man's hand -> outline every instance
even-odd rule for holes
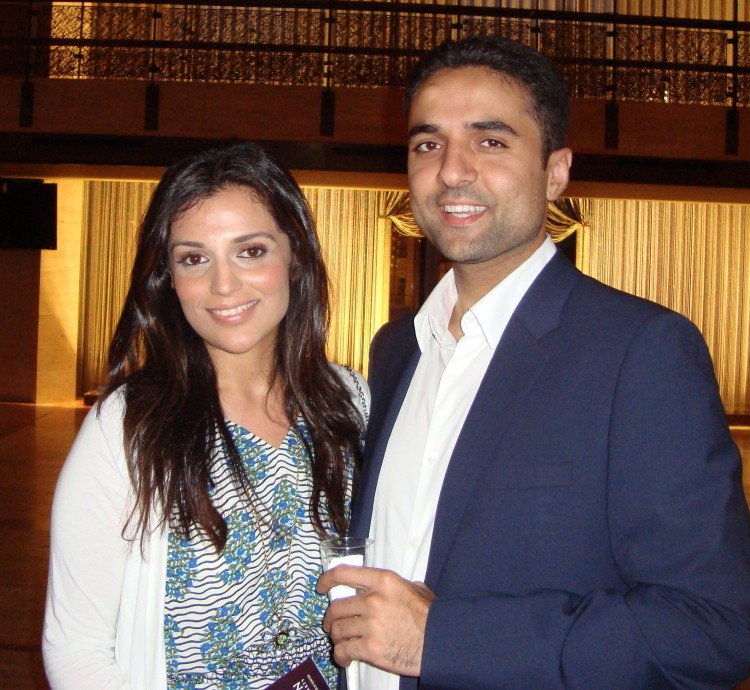
[[[334,644],[334,657],[339,666],[346,667],[354,660],[361,660],[379,668],[399,675],[420,676],[427,614],[435,595],[423,584],[411,582],[388,570],[341,565],[324,573],[319,580],[317,590],[324,594],[337,585],[346,585],[358,589],[358,594],[332,601],[323,620],[323,628],[330,636]]]

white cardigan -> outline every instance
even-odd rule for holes
[[[154,533],[144,543],[142,552],[140,539],[127,540],[121,535],[132,501],[132,493],[123,446],[123,422],[124,402],[118,391],[89,413],[83,423],[59,476],[52,508],[50,564],[42,650],[47,677],[53,690],[166,690],[166,667],[164,637],[164,601],[166,577],[167,535],[165,531]],[[363,397],[347,372],[341,369],[342,379],[351,390],[357,407],[369,407],[369,391],[362,375],[356,374]]]
[[[163,611],[166,574],[167,536],[163,531],[153,534],[142,546],[139,539],[128,541],[122,537],[123,526],[131,504],[131,487],[123,446],[123,399],[119,391],[88,413],[74,442],[58,479],[53,503],[50,542],[50,565],[42,649],[47,676],[53,690],[166,690],[166,667],[163,633]]]

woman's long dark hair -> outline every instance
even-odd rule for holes
[[[174,518],[178,531],[187,537],[196,526],[204,531],[220,551],[226,542],[227,526],[210,499],[211,467],[218,441],[227,449],[235,483],[252,501],[244,468],[223,417],[214,367],[204,343],[186,321],[168,273],[168,243],[172,223],[191,207],[225,189],[242,188],[263,204],[290,241],[292,256],[289,273],[290,295],[288,311],[279,326],[273,381],[281,383],[287,416],[293,423],[301,414],[311,437],[313,492],[310,512],[317,531],[325,533],[325,514],[339,534],[346,529],[346,490],[349,462],[359,463],[359,443],[363,422],[347,388],[325,358],[325,344],[329,324],[328,281],[314,224],[305,198],[293,178],[257,144],[237,143],[196,153],[168,169],[156,189],[142,221],[129,290],[109,351],[109,381],[104,397],[125,385],[124,444],[135,495],[135,506],[131,517],[141,537],[154,527],[151,515],[156,515],[160,525]]]

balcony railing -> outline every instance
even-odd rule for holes
[[[574,98],[642,101],[750,107],[750,22],[734,20],[704,20],[604,13],[491,8],[466,4],[421,4],[398,2],[288,0],[284,2],[226,2],[219,6],[189,2],[177,4],[145,4],[127,0],[103,5],[0,0],[0,76],[16,75],[29,79],[126,79],[181,82],[217,82],[334,87],[400,87],[410,66],[421,54],[443,40],[478,33],[502,35],[526,42],[559,61]]]

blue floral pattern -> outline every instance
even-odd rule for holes
[[[169,540],[164,624],[169,690],[205,690],[209,688],[261,690],[310,656],[333,688],[337,671],[331,659],[330,642],[320,626],[328,601],[314,589],[320,573],[319,540],[309,517],[312,479],[307,430],[299,420],[278,449],[241,427],[229,422],[229,428],[251,483],[251,505],[236,488],[225,453],[219,453],[216,458],[212,499],[227,523],[228,533],[226,547],[218,555],[205,534],[192,534],[189,540],[170,533]],[[289,638],[281,648],[275,642],[284,632]]]
[[[179,537],[173,533],[169,533],[168,539],[167,582],[166,594],[168,598],[182,599],[192,586],[197,566],[197,559],[190,549],[188,541]]]
[[[227,521],[228,525],[228,537],[223,553],[226,569],[221,572],[220,577],[224,583],[240,582],[251,563],[254,556],[254,547],[257,537],[253,520],[249,512],[245,511],[240,511],[231,515]]]
[[[200,647],[201,656],[205,662],[208,669],[214,671],[225,666],[227,662],[240,653],[244,647],[236,622],[241,612],[241,608],[236,604],[229,604],[220,607],[216,612],[206,628],[204,629],[203,642]]]

